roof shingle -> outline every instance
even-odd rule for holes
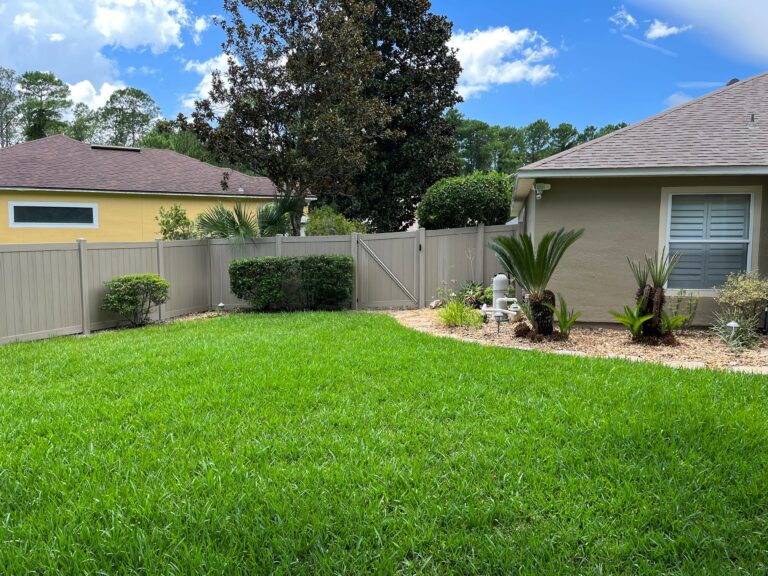
[[[77,141],[63,135],[55,135],[43,139],[27,142],[0,150],[0,188],[25,188],[172,194],[237,196],[248,197],[273,197],[277,190],[269,178],[246,175],[230,169],[221,168],[169,150],[151,149],[104,148]],[[229,173],[227,190],[222,189],[222,181],[225,173]]]
[[[768,72],[738,82],[628,127],[521,168],[521,172],[543,170],[559,170],[644,168],[768,166]]]

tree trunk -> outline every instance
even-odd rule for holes
[[[553,325],[554,313],[544,304],[550,304],[554,306],[556,301],[554,293],[549,290],[545,290],[541,296],[530,298],[530,304],[533,317],[534,328],[539,335],[548,336],[553,333]]]

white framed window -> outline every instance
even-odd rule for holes
[[[94,203],[35,202],[20,201],[16,202],[12,201],[8,203],[9,226],[13,228],[98,228],[98,205]]]
[[[668,288],[700,291],[705,293],[719,288],[730,273],[752,270],[753,258],[753,237],[755,226],[756,200],[760,195],[760,190],[753,187],[703,187],[686,189],[664,189],[662,196],[666,198],[666,215],[664,245],[670,254],[679,253],[681,257],[668,282]]]

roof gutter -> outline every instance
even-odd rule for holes
[[[180,192],[145,191],[110,190],[88,189],[62,188],[28,187],[14,186],[0,186],[0,191],[39,192],[51,192],[74,193],[97,194],[140,195],[163,196],[194,197],[232,199],[274,199],[274,194],[265,195],[247,194],[231,194]],[[315,200],[314,196],[309,196],[306,200]]]
[[[762,166],[717,166],[695,167],[663,167],[629,168],[566,169],[549,169],[543,168],[527,170],[523,169],[516,174],[512,210],[512,215],[518,215],[524,204],[537,179],[568,178],[600,178],[633,177],[686,176],[768,176],[768,165]]]

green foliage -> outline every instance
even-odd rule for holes
[[[214,238],[229,238],[239,242],[258,237],[259,229],[257,215],[250,211],[247,205],[237,202],[231,211],[222,204],[215,205],[198,216],[197,227],[204,236]]]
[[[503,224],[510,219],[510,207],[512,192],[512,181],[506,176],[500,173],[476,174],[444,179],[431,186],[427,191],[418,207],[417,214],[420,225],[428,229],[453,228],[475,226],[481,223],[489,225]]]
[[[300,230],[300,220],[304,210],[305,203],[303,198],[295,195],[289,191],[272,202],[263,206],[259,211],[257,215],[257,223],[260,237],[269,237],[286,234],[290,231],[297,235]]]
[[[633,340],[639,340],[642,335],[642,331],[643,325],[653,317],[653,314],[643,314],[643,306],[641,302],[633,308],[627,305],[624,306],[624,315],[614,311],[609,311],[612,316],[629,330]]]
[[[132,326],[140,326],[148,323],[151,308],[164,303],[168,298],[169,283],[156,275],[150,274],[134,274],[116,277],[104,283],[107,290],[102,302],[102,309],[118,314]]]
[[[138,141],[137,146],[144,148],[164,149],[168,149],[187,156],[203,161],[215,164],[215,160],[212,154],[204,145],[195,133],[189,129],[177,129],[169,125],[168,121],[159,121],[150,132],[145,135]]]
[[[66,125],[62,119],[64,112],[71,106],[70,89],[65,83],[50,72],[32,71],[23,73],[18,79],[18,105],[23,135],[26,140],[35,140],[64,131]]]
[[[666,253],[666,249],[663,249],[660,257],[656,251],[653,257],[646,255],[645,258],[648,275],[653,288],[662,288],[666,285],[671,274],[674,269],[679,262],[681,255],[678,253],[672,254],[667,258]]]
[[[367,228],[364,223],[352,220],[348,220],[342,215],[338,213],[330,206],[321,206],[310,210],[309,217],[305,231],[307,236],[319,236],[346,235],[354,232],[363,233],[367,232]]]
[[[463,327],[480,326],[483,322],[483,318],[479,311],[472,306],[466,304],[458,299],[450,300],[444,307],[439,310],[439,317],[442,323],[450,327]]]
[[[732,351],[738,353],[756,347],[760,340],[760,336],[756,328],[759,320],[759,314],[750,314],[743,308],[735,307],[729,308],[727,307],[714,313],[715,319],[711,329],[727,346]],[[734,329],[727,325],[733,321],[740,325]]]
[[[65,131],[66,135],[76,140],[84,142],[94,142],[100,127],[100,116],[98,111],[92,110],[84,103],[77,103],[72,110],[72,119],[68,124]]]
[[[136,88],[128,87],[117,90],[111,94],[101,111],[101,116],[107,135],[107,142],[112,145],[121,146],[136,146],[143,136],[150,132],[153,122],[160,116],[160,110],[149,94]]]
[[[559,309],[548,303],[544,304],[552,311],[558,322],[559,329],[560,333],[564,338],[568,337],[573,326],[578,319],[583,314],[579,311],[569,310],[565,299],[562,294],[558,293],[559,305]]]
[[[187,216],[185,209],[175,203],[174,205],[167,209],[163,206],[160,207],[158,215],[155,218],[159,225],[162,238],[166,240],[181,240],[190,239],[195,237],[195,227],[193,223]]]
[[[738,310],[742,318],[756,317],[758,320],[768,302],[768,278],[762,278],[756,270],[748,273],[734,273],[730,274],[721,288],[716,299],[718,304],[723,307]]]
[[[666,311],[662,311],[662,333],[667,334],[682,330],[689,320],[689,315],[680,315],[670,316]]]
[[[686,316],[686,321],[681,325],[680,330],[689,330],[692,326],[698,308],[699,296],[691,292],[684,290],[679,290],[671,299],[671,315],[674,316],[682,315]]]
[[[339,309],[350,306],[354,282],[354,265],[351,257],[334,255],[314,255],[301,257],[267,257],[236,260],[231,263],[229,268],[231,288],[233,293],[240,298],[248,301],[256,311],[322,310]]]
[[[68,337],[0,346],[3,458],[0,480],[0,566],[6,575],[133,574],[454,574],[713,575],[765,573],[768,496],[768,398],[764,376],[708,370],[677,370],[652,363],[543,354],[438,338],[402,327],[384,314],[319,313],[239,314],[100,334],[95,337]]]
[[[668,332],[663,329],[663,322],[664,308],[666,301],[665,286],[672,272],[679,261],[681,254],[674,254],[667,258],[665,248],[660,255],[655,251],[653,256],[646,254],[642,261],[635,262],[627,258],[630,267],[638,287],[636,294],[636,304],[643,306],[643,314],[651,314],[651,320],[643,325],[643,335],[652,339],[659,338]]]
[[[15,143],[17,136],[17,119],[19,112],[16,106],[18,99],[18,94],[17,90],[18,78],[15,70],[5,68],[0,66],[0,148],[5,148]]]
[[[466,281],[460,287],[457,294],[459,300],[467,306],[474,308],[479,308],[483,303],[485,292],[483,284],[471,281]]]

